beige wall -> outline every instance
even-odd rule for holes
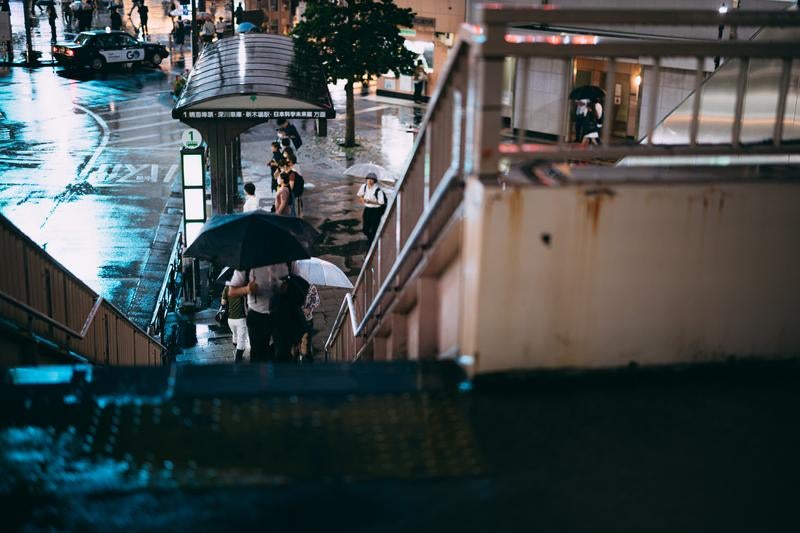
[[[426,89],[426,95],[431,96],[438,81],[438,77],[445,65],[450,48],[436,38],[435,33],[448,33],[457,34],[460,26],[465,20],[465,1],[447,0],[394,0],[398,7],[412,9],[418,18],[435,19],[435,25],[432,27],[428,25],[415,25],[416,36],[410,39],[434,43],[434,71],[430,73],[428,85]],[[400,82],[398,78],[391,91],[413,93],[413,87],[406,91],[400,89]],[[382,89],[387,89],[384,78],[378,80],[377,88]]]
[[[788,183],[728,183],[685,185],[625,185],[549,188],[485,187],[471,179],[467,191],[463,256],[473,258],[463,266],[465,303],[461,339],[462,352],[476,357],[476,372],[526,368],[611,367],[636,362],[644,365],[716,360],[731,356],[771,356],[800,354],[800,277],[800,251],[798,241],[800,186]],[[542,234],[550,234],[551,245],[544,244]]]

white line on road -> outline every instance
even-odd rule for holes
[[[109,127],[101,117],[89,109],[79,105],[73,104],[78,108],[82,110],[94,119],[102,129],[103,135],[99,145],[90,159],[83,167],[77,178],[82,179],[87,175],[89,171],[93,169],[97,160],[109,141],[110,133]]]
[[[153,134],[135,137],[125,138],[113,140],[109,142],[109,145],[117,147],[125,143],[146,139],[152,139],[156,135],[166,135],[172,137],[174,137],[178,135],[182,135],[182,131],[171,131],[167,132],[161,131],[156,132],[151,133]]]
[[[170,118],[169,120],[141,125],[122,128],[115,128],[113,133],[119,133],[149,128],[151,127],[164,125],[167,124],[172,124],[176,126],[181,126],[181,124],[175,119]]]
[[[137,120],[141,120],[153,117],[159,117],[170,116],[170,111],[165,109],[158,112],[143,114],[137,114],[133,116],[121,118],[117,118],[107,119],[107,124],[119,124],[117,123],[132,121]],[[174,119],[176,122],[178,120]]]

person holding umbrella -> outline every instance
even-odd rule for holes
[[[364,209],[362,217],[362,231],[367,238],[369,247],[373,240],[380,224],[381,218],[386,207],[386,198],[384,192],[377,186],[377,177],[375,173],[371,172],[366,175],[366,183],[361,186],[357,193],[360,203],[364,205]]]
[[[605,92],[602,88],[592,85],[585,85],[573,89],[570,93],[569,98],[576,101],[575,124],[576,133],[575,141],[585,145],[589,143],[597,144],[597,140],[602,127],[603,117],[603,105],[600,103],[605,96]]]
[[[261,210],[246,213],[215,216],[205,224],[193,242],[184,252],[184,256],[204,259],[219,265],[225,265],[235,268],[229,285],[228,296],[234,298],[246,295],[249,310],[246,321],[251,350],[251,361],[267,361],[275,358],[270,352],[269,345],[273,330],[270,301],[280,283],[281,278],[289,273],[287,263],[294,260],[310,258],[309,248],[320,235],[311,225],[299,218],[274,215]]]

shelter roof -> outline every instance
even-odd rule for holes
[[[295,50],[293,38],[269,34],[240,34],[217,41],[205,47],[190,75],[183,92],[172,112],[174,118],[182,119],[257,118],[297,117],[302,118],[333,118],[335,113],[322,67],[319,62],[303,57]]]

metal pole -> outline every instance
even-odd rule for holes
[[[191,34],[192,56],[192,61],[193,67],[196,62],[198,53],[197,32],[197,21],[196,17],[197,9],[197,4],[196,0],[192,0],[191,7],[192,5],[191,28]]]
[[[30,21],[32,5],[32,0],[23,0],[24,22],[26,41],[26,64],[30,66],[35,63],[35,58],[33,57],[33,53],[31,29],[31,21]]]

